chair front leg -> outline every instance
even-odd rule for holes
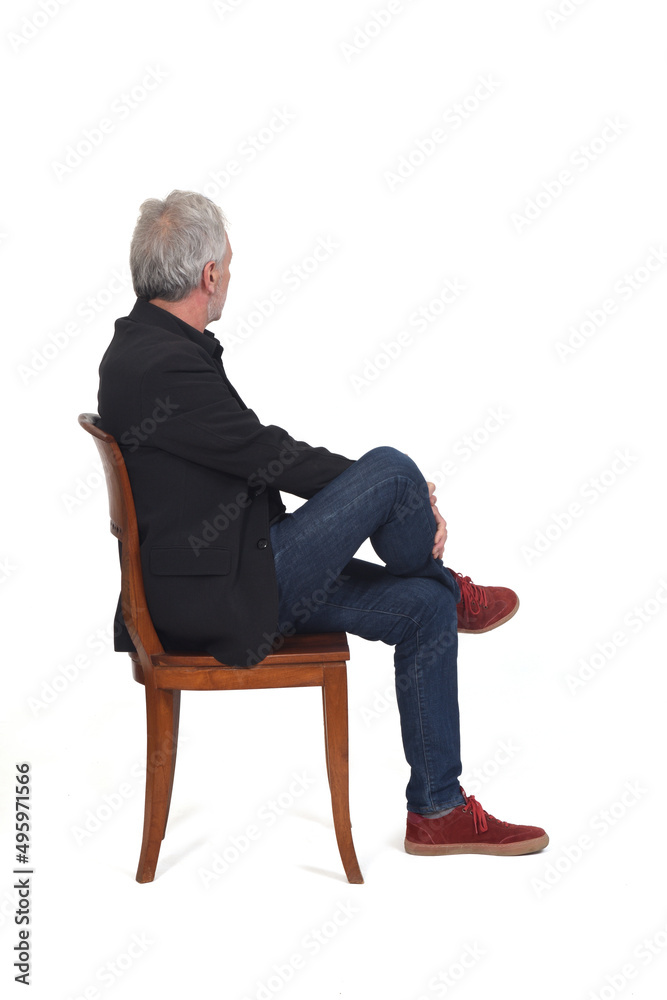
[[[181,696],[181,690],[175,690],[171,693],[173,697],[173,721],[171,745],[171,766],[168,791],[167,802],[162,839],[164,839],[168,820],[171,801],[177,756],[180,712]]]
[[[148,681],[145,686],[147,719],[146,787],[143,836],[139,863],[136,876],[138,882],[145,883],[153,880],[168,816],[175,765],[180,701],[180,691],[163,690],[155,688]]]
[[[364,883],[356,855],[352,837],[349,804],[348,725],[347,682],[346,663],[342,662],[324,665],[323,700],[327,766],[331,795],[335,831],[342,862],[348,881],[357,884]]]

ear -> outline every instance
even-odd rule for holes
[[[202,274],[202,286],[206,292],[213,292],[217,275],[216,268],[217,266],[215,261],[208,261],[204,267]]]

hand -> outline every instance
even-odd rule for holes
[[[427,485],[429,490],[429,496],[433,512],[436,522],[436,532],[432,552],[433,558],[442,558],[447,537],[447,531],[446,522],[440,513],[436,505],[437,498],[435,495],[435,484],[427,481]]]

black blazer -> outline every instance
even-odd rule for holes
[[[129,315],[116,321],[114,336],[101,361],[98,406],[101,427],[116,438],[126,463],[136,505],[144,583],[149,611],[165,650],[202,650],[233,666],[249,666],[263,659],[278,628],[278,592],[268,525],[285,514],[280,488],[307,500],[354,462],[350,459],[294,439],[280,426],[261,424],[254,411],[247,408],[226,377],[221,357],[223,348],[210,331],[200,332],[172,314],[139,298]],[[114,648],[121,652],[135,649],[122,620],[119,601],[116,611]]]

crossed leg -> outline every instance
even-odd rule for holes
[[[408,810],[431,816],[465,802],[457,779],[461,772],[457,675],[457,616],[458,586],[452,574],[431,553],[436,527],[424,478],[412,459],[395,449],[386,447],[370,450],[299,509],[270,528],[280,599],[279,624],[282,631],[316,632],[340,630],[393,645],[397,697],[404,750],[412,773],[406,790]],[[367,537],[386,566],[354,558],[354,554]]]

